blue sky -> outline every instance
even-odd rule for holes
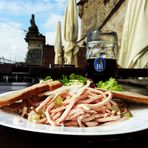
[[[52,45],[54,44],[55,37],[55,33],[56,25],[57,21],[61,21],[62,25],[62,32],[63,30],[64,15],[67,3],[67,0],[9,0],[11,1],[4,0],[0,0],[0,57],[4,57],[12,60],[19,61],[24,61],[25,56],[27,51],[27,44],[24,39],[26,32],[23,30],[27,30],[30,25],[30,22],[31,14],[35,14],[35,20],[40,32],[46,36],[46,43]]]

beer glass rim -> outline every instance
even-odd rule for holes
[[[97,33],[100,34],[113,34],[117,35],[117,33],[115,31],[111,30],[92,30],[87,33],[87,37],[91,34]]]
[[[94,41],[93,38],[93,37],[96,38],[100,36],[101,35],[113,35],[118,41],[117,33],[115,31],[111,30],[92,30],[88,32],[87,35],[87,42]]]

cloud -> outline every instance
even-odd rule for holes
[[[61,13],[61,9],[62,11],[65,5],[66,0],[60,1],[56,0],[52,1],[54,0],[25,0],[21,1],[15,0],[10,1],[8,5],[8,2],[5,0],[1,0],[0,3],[0,12],[5,12],[17,15],[20,15],[25,14],[25,15],[33,13],[37,14],[45,12],[49,12],[50,10],[50,12],[55,11],[55,14],[58,9]]]
[[[0,1],[0,11],[6,12],[8,13],[20,15],[24,14],[37,13],[47,11],[49,9],[49,5],[46,5],[49,3],[45,4],[47,3],[43,1],[41,2],[40,0],[37,4],[35,1],[35,3],[32,1],[22,1],[12,0],[14,1],[10,1],[8,6],[8,2],[6,1]],[[20,13],[21,11],[21,14]]]
[[[8,23],[2,22],[4,23],[0,23],[0,29],[1,39],[0,46],[1,58],[2,56],[4,57],[11,60],[16,61],[24,61],[25,55],[27,54],[25,54],[27,50],[26,51],[27,47],[27,46],[24,40],[24,32],[18,29],[21,25],[14,22],[15,23],[11,22],[6,22]]]
[[[46,44],[53,45],[55,44],[55,32],[50,31],[45,34],[46,38]]]
[[[44,25],[43,23],[43,28],[47,28],[46,29],[48,28],[50,30],[55,30],[56,26],[58,21],[61,21],[62,27],[63,25],[64,17],[62,15],[58,15],[52,14],[54,15],[50,15],[47,19],[45,23]]]

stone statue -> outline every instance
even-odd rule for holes
[[[27,36],[39,36],[39,31],[37,26],[35,22],[35,16],[36,15],[32,14],[30,21],[31,26],[28,28],[28,31]]]
[[[35,18],[33,13],[32,16],[30,20],[31,26],[35,26],[36,25],[35,22]]]

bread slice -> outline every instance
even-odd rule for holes
[[[34,96],[46,91],[53,90],[57,88],[62,86],[62,84],[58,81],[47,81],[49,82],[44,81],[44,82],[36,84],[26,88],[16,91],[15,91],[11,93],[5,94],[7,95],[0,96],[0,107],[8,106],[9,105],[17,101],[22,100],[28,98],[32,96]]]
[[[148,96],[133,92],[123,91],[119,92],[121,91],[111,91],[113,94],[114,98],[118,98],[123,100],[132,102],[144,104],[148,104]]]
[[[116,91],[108,90],[109,91],[113,94],[113,98],[115,98],[130,102],[133,102],[143,104],[148,104],[148,96],[133,92],[125,91]],[[99,88],[95,88],[103,91],[108,91],[104,89]]]

